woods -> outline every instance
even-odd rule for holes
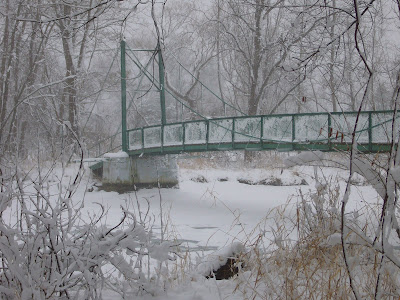
[[[1,146],[4,151],[26,154],[35,145],[29,145],[32,136],[40,135],[44,142],[54,146],[63,134],[61,125],[66,124],[80,137],[93,144],[89,137],[110,105],[115,108],[109,113],[118,118],[118,63],[113,64],[112,76],[106,76],[107,67],[111,65],[119,40],[124,36],[134,47],[155,49],[158,38],[162,43],[163,59],[165,59],[167,87],[192,108],[204,115],[222,116],[236,114],[240,111],[248,115],[320,111],[356,111],[362,101],[364,110],[392,109],[395,103],[390,99],[396,84],[398,63],[395,55],[398,45],[395,33],[399,23],[397,1],[317,1],[313,3],[298,1],[207,1],[204,6],[194,2],[171,1],[167,3],[115,1],[92,2],[22,1],[2,1],[1,38]],[[137,94],[133,102],[137,115],[146,116],[146,102],[151,103],[151,95]],[[199,80],[235,109],[220,104],[205,92]],[[173,58],[185,57],[179,62],[195,76],[184,74]],[[114,126],[103,130],[100,136],[108,136],[119,130]],[[179,113],[172,99],[169,104],[171,113]],[[157,124],[159,120],[149,120],[144,124]],[[152,14],[158,29],[153,26]],[[178,117],[170,116],[171,122]]]
[[[101,299],[103,288],[114,290],[122,296],[165,293],[172,281],[168,262],[178,261],[189,266],[189,254],[179,252],[177,240],[163,240],[167,226],[162,213],[163,196],[158,185],[160,216],[150,216],[150,201],[146,198],[148,208],[141,208],[137,194],[120,208],[121,220],[115,227],[106,227],[107,209],[99,203],[101,213],[88,219],[82,214],[85,201],[74,196],[85,173],[84,159],[102,157],[105,152],[121,150],[121,70],[120,41],[128,41],[127,57],[134,63],[126,64],[127,102],[127,120],[130,129],[163,123],[206,120],[205,139],[209,136],[211,118],[319,112],[355,112],[340,125],[331,123],[335,114],[329,114],[326,129],[320,128],[319,136],[325,134],[329,143],[336,131],[336,139],[349,146],[337,155],[325,156],[319,150],[301,153],[285,160],[281,171],[302,165],[313,166],[315,186],[306,193],[299,190],[296,217],[279,208],[274,210],[273,239],[268,241],[260,230],[257,240],[244,240],[246,254],[237,261],[246,261],[250,274],[246,281],[240,281],[236,290],[251,294],[254,299],[268,299],[283,294],[290,298],[311,298],[386,299],[399,297],[399,252],[400,236],[398,194],[400,179],[399,125],[398,120],[400,85],[400,0],[209,0],[199,1],[165,0],[0,0],[0,293],[4,299],[50,299],[63,298]],[[348,209],[356,176],[361,176],[376,195],[377,206],[364,206],[359,210],[370,219],[366,221]],[[357,147],[360,130],[369,130],[369,144],[373,127],[382,126],[390,150],[386,153],[362,154]],[[319,174],[320,169],[333,167],[347,173],[341,184]],[[389,111],[390,122],[379,124],[368,111]],[[259,156],[247,152],[242,158],[253,167],[260,165]],[[278,281],[287,285],[277,290],[269,281],[268,272],[274,272]],[[165,121],[160,110],[160,93],[165,93]],[[105,266],[114,270],[124,280],[102,273]],[[152,230],[160,222],[161,238],[155,241]],[[79,165],[73,174],[65,174],[73,162]],[[294,117],[285,123],[294,133]],[[175,269],[174,280],[183,280]],[[224,158],[230,158],[237,155],[227,152]],[[287,271],[292,266],[298,277]],[[258,127],[259,141],[264,138]],[[171,128],[171,135],[181,130]],[[297,232],[297,239],[292,239],[292,232]],[[190,272],[182,265],[182,273]],[[236,142],[232,133],[230,143]],[[160,140],[164,133],[160,128]]]

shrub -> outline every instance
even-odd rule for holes
[[[169,242],[152,242],[151,226],[155,222],[148,215],[139,211],[135,214],[121,207],[121,221],[110,228],[104,225],[106,214],[104,207],[99,204],[100,213],[91,217],[82,215],[83,199],[78,202],[72,199],[83,172],[82,165],[70,184],[64,187],[66,178],[63,173],[57,182],[50,182],[51,175],[54,171],[54,164],[49,172],[38,171],[37,179],[28,181],[26,176],[23,181],[20,171],[3,181],[0,196],[0,294],[2,299],[68,299],[75,295],[83,299],[101,299],[103,287],[110,287],[122,295],[142,293],[156,293],[162,286],[161,274],[150,274],[149,261],[154,258],[161,265],[165,260],[174,259],[170,251],[174,245]],[[114,270],[111,274],[104,270]]]

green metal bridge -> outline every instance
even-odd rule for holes
[[[130,155],[153,154],[173,154],[187,152],[233,150],[276,150],[280,151],[313,150],[328,151],[349,150],[352,139],[352,134],[358,112],[346,112],[344,113],[320,113],[247,116],[209,119],[197,121],[190,121],[130,129],[126,131],[125,150]],[[392,111],[369,111],[359,113],[356,137],[358,150],[365,152],[385,152],[390,150],[393,113]]]
[[[350,149],[355,127],[355,138],[359,151],[371,153],[390,151],[392,143],[392,133],[393,121],[396,114],[392,111],[333,112],[248,116],[219,97],[209,89],[197,78],[202,93],[206,91],[223,105],[223,109],[226,113],[227,107],[235,112],[237,116],[210,118],[194,110],[173,92],[166,88],[165,84],[164,63],[160,45],[154,50],[130,50],[124,41],[121,41],[121,87],[122,121],[121,125],[122,139],[122,150],[126,152],[131,156],[176,154],[187,152],[242,150],[255,150],[300,151],[304,150],[337,151],[346,151]],[[145,126],[133,129],[126,118],[131,104],[127,107],[127,87],[129,79],[127,75],[127,58],[139,71],[139,75],[133,78],[138,82],[136,91],[140,90],[140,85],[144,77],[148,80],[159,95],[161,123],[157,125]],[[181,112],[185,109],[191,112],[198,119],[167,122],[166,109],[166,95],[181,105]],[[152,61],[156,61],[158,68],[156,76],[149,69],[150,63],[143,64],[136,54],[138,51],[151,53]],[[179,62],[179,68],[186,70]]]

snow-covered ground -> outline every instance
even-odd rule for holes
[[[274,225],[272,218],[268,218],[271,209],[281,206],[289,205],[285,212],[289,214],[296,212],[289,207],[298,201],[299,189],[306,193],[315,188],[314,172],[312,167],[297,167],[290,169],[223,169],[180,169],[180,183],[178,189],[143,189],[136,192],[120,194],[116,192],[106,192],[96,188],[91,192],[85,192],[90,183],[80,185],[75,196],[76,200],[84,197],[84,211],[91,215],[101,212],[97,202],[105,206],[108,212],[106,221],[108,225],[117,225],[121,217],[121,206],[132,210],[136,209],[139,202],[142,211],[146,211],[149,202],[149,214],[154,217],[155,223],[153,227],[155,240],[161,238],[161,211],[165,230],[165,239],[181,242],[181,251],[191,252],[191,259],[202,257],[230,244],[235,241],[239,241],[245,244],[254,239],[261,231],[273,240],[273,233],[271,229]],[[241,294],[232,295],[236,285],[234,280],[224,281],[217,281],[203,278],[187,282],[181,286],[169,289],[167,293],[154,298],[147,295],[136,299],[243,299]],[[361,184],[353,189],[349,211],[358,207],[365,201],[372,203],[376,202],[377,194],[370,186],[362,185],[362,179]],[[340,186],[344,186],[347,173],[333,168],[319,169],[319,174],[327,179],[338,176],[343,179]],[[119,296],[107,291],[103,295],[105,299],[118,299]],[[273,182],[279,177],[279,184],[265,185],[259,182]]]
[[[284,205],[288,200],[296,195],[299,188],[307,190],[310,186],[276,186],[254,185],[239,183],[238,179],[246,179],[250,180],[266,178],[271,175],[271,171],[259,170],[233,171],[229,170],[181,170],[179,189],[143,189],[135,193],[119,194],[115,192],[98,191],[85,194],[85,207],[90,212],[96,209],[96,202],[104,204],[109,210],[108,221],[110,226],[120,220],[120,206],[134,206],[137,198],[145,208],[145,199],[149,200],[151,213],[158,219],[160,215],[160,200],[162,205],[164,222],[168,224],[168,229],[173,232],[171,238],[176,238],[192,250],[216,249],[228,244],[235,239],[246,241],[250,233],[266,215],[269,210],[279,205]],[[284,171],[283,178],[294,177],[290,171]],[[160,224],[155,224],[155,232],[159,234]],[[204,178],[209,182],[195,182]]]
[[[162,277],[163,286],[158,281],[152,294],[135,295],[135,299],[143,300],[152,299],[196,299],[244,299],[243,290],[237,292],[238,283],[255,280],[250,271],[245,270],[237,277],[227,280],[206,279],[205,275],[214,266],[225,259],[220,254],[245,247],[246,251],[252,248],[257,240],[258,246],[280,247],[281,241],[297,241],[296,221],[301,194],[310,201],[312,194],[326,182],[334,194],[338,184],[339,197],[328,195],[327,199],[336,198],[341,203],[349,172],[337,168],[327,167],[296,166],[282,168],[282,161],[267,167],[247,168],[236,165],[229,167],[218,167],[212,164],[192,160],[181,163],[179,188],[171,189],[142,189],[136,192],[119,193],[104,191],[87,168],[78,186],[71,183],[77,178],[78,164],[64,168],[54,166],[50,173],[43,166],[40,176],[32,171],[24,180],[27,190],[34,195],[40,190],[51,195],[49,199],[67,199],[70,192],[74,191],[72,202],[81,214],[75,225],[84,225],[92,222],[96,228],[117,228],[125,231],[125,223],[121,223],[124,214],[123,209],[133,213],[139,218],[145,214],[149,217],[145,226],[151,229],[151,239],[146,241],[151,260],[142,262],[150,268],[144,267],[147,286],[152,284],[153,277],[147,274],[156,274],[155,279]],[[353,185],[346,211],[350,218],[355,215],[365,218],[370,218],[357,209],[379,202],[377,192],[358,174],[352,178]],[[111,275],[123,285],[123,276],[116,271],[120,262],[112,263],[110,259],[103,268],[105,276]],[[102,299],[130,299],[114,292],[110,286],[104,286]],[[179,258],[175,261],[166,261],[169,240],[174,246],[172,251],[178,251]],[[16,223],[12,216],[18,216],[18,202],[14,201],[10,209],[10,224]],[[337,237],[337,232],[328,237],[322,237],[321,244],[337,244],[331,239]],[[295,230],[287,230],[284,237],[278,233],[278,227],[287,225]],[[106,213],[99,223],[95,222],[102,214],[103,207]],[[135,242],[125,238],[124,245]],[[116,255],[129,255],[122,250]],[[58,197],[61,188],[63,196]],[[83,208],[78,207],[83,200]],[[314,179],[317,174],[319,183]],[[127,264],[129,271],[133,268]],[[33,203],[32,212],[36,209]]]

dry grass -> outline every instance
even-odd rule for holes
[[[307,195],[300,194],[297,204],[289,203],[285,206],[274,209],[269,215],[269,222],[275,224],[272,229],[274,237],[273,241],[268,241],[262,232],[254,241],[248,241],[248,247],[252,250],[246,258],[246,264],[250,269],[251,276],[239,276],[237,280],[237,292],[241,292],[245,299],[354,299],[354,295],[350,286],[348,274],[343,257],[343,251],[340,232],[340,198],[338,186],[331,182],[320,189]],[[362,217],[349,218],[347,232],[344,238],[348,256],[349,267],[354,275],[353,279],[362,299],[376,299],[375,293],[381,258],[381,254],[358,236],[357,231],[367,235],[375,228],[375,217],[380,207],[370,205],[362,208],[359,212]],[[384,269],[380,284],[382,291],[380,299],[400,299],[400,274],[399,269],[387,260],[383,265]]]

